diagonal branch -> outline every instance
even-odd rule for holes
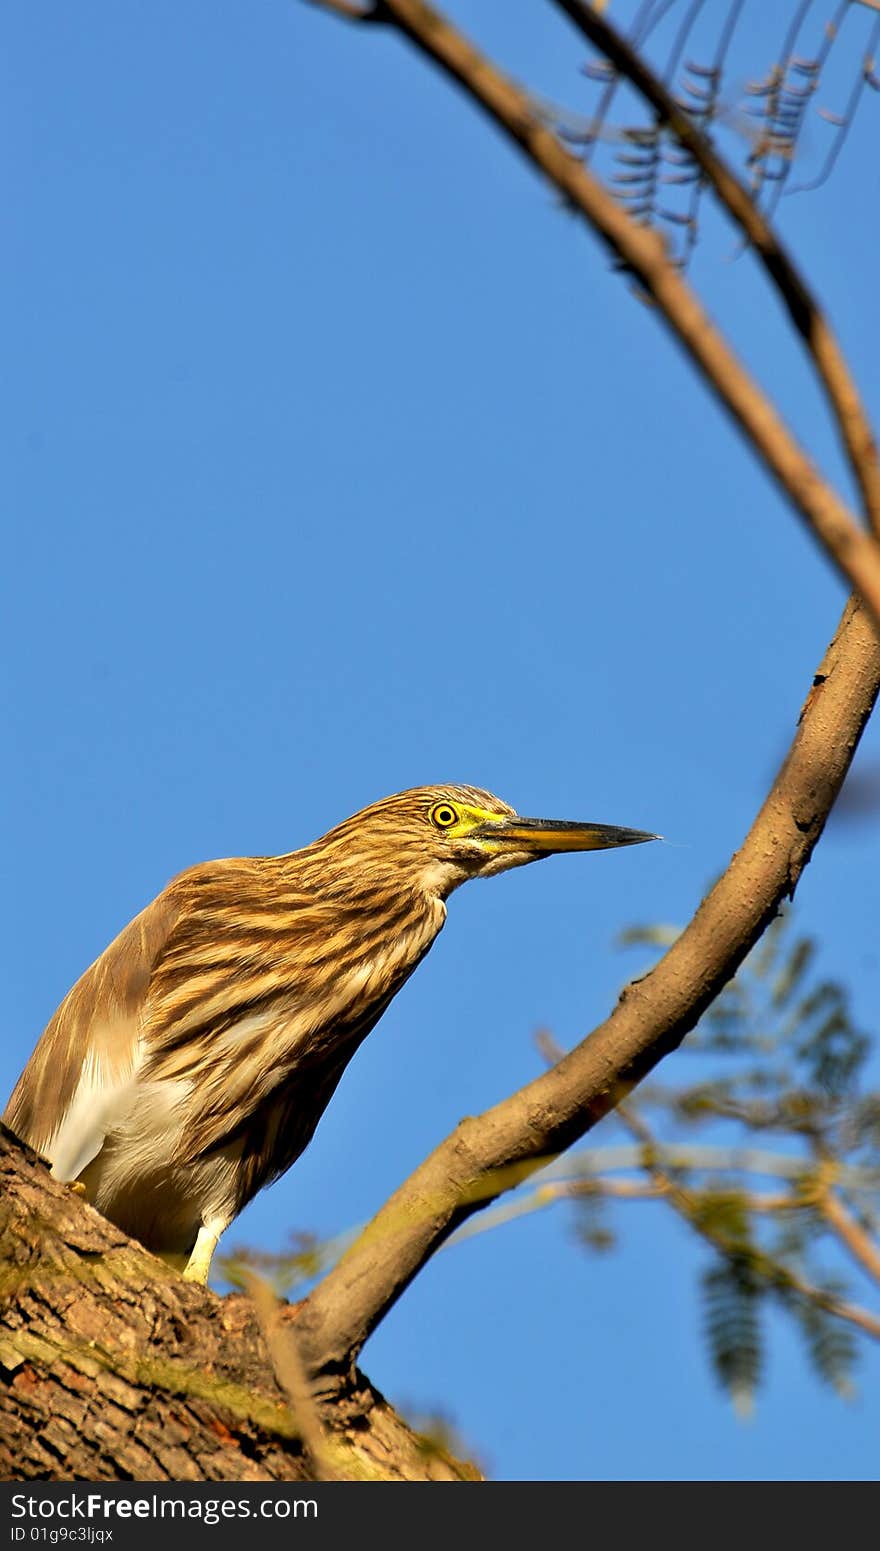
[[[880,1249],[866,1230],[862,1227],[837,1194],[829,1187],[817,1197],[817,1209],[827,1224],[846,1247],[853,1258],[869,1276],[880,1286]]]
[[[371,15],[395,27],[472,98],[586,221],[653,299],[661,316],[735,421],[839,571],[861,595],[875,620],[880,624],[880,548],[819,473],[773,405],[708,316],[693,290],[670,262],[662,237],[637,223],[548,128],[528,95],[512,83],[439,13],[419,0],[378,0]],[[859,452],[860,480],[869,494],[871,515],[880,515],[880,493],[876,506],[867,462],[868,452],[856,432],[853,405],[859,404],[851,385],[841,430]],[[837,399],[843,404],[843,385],[835,378]]]
[[[791,896],[822,830],[880,688],[880,644],[862,608],[852,599],[814,679],[790,750],[745,841],[684,931],[647,977],[626,987],[610,1016],[548,1072],[480,1116],[465,1119],[395,1193],[301,1308],[297,1323],[301,1351],[313,1370],[344,1375],[369,1335],[432,1254],[461,1223],[588,1132],[665,1055],[677,1047],[745,957],[786,897]]]

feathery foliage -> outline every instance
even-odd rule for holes
[[[779,917],[686,1041],[683,1058],[698,1068],[690,1082],[645,1084],[600,1127],[603,1136],[622,1126],[638,1144],[628,1151],[598,1147],[577,1158],[582,1177],[590,1179],[588,1196],[574,1186],[580,1242],[592,1246],[595,1215],[606,1197],[664,1200],[712,1251],[700,1277],[703,1324],[713,1370],[739,1410],[747,1412],[764,1375],[764,1313],[771,1302],[795,1321],[814,1374],[844,1397],[851,1395],[859,1347],[856,1330],[880,1338],[880,1319],[851,1302],[854,1264],[880,1288],[880,1247],[876,1236],[880,1208],[880,1094],[863,1088],[869,1041],[854,1021],[847,989],[820,973],[816,940],[795,931],[790,910]],[[628,928],[622,942],[660,950],[676,936],[669,926]]]
[[[771,218],[782,196],[811,191],[827,180],[840,157],[863,102],[880,92],[876,61],[880,44],[880,12],[872,0],[826,0],[818,6],[798,0],[780,8],[766,39],[759,24],[760,7],[743,0],[705,7],[687,0],[626,0],[614,14],[614,24],[631,48],[650,67],[697,129],[714,139],[744,181],[758,209]],[[545,114],[559,136],[594,169],[635,220],[663,231],[677,265],[687,268],[700,233],[706,177],[678,138],[628,84],[608,58],[590,58],[581,71],[587,83],[565,109],[545,103]],[[571,14],[580,8],[561,4]]]

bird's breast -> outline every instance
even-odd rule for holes
[[[306,1147],[352,1055],[429,948],[445,920],[445,907],[439,899],[427,902],[390,933],[367,921],[340,952],[330,939],[315,938],[311,959],[300,950],[231,963],[226,956],[211,960],[210,945],[203,939],[188,982],[179,957],[172,962],[174,974],[153,984],[133,1066],[118,1094],[101,1107],[101,1133],[77,1165],[86,1164],[88,1195],[101,1210],[149,1244],[160,1243],[161,1221],[173,1200],[176,1215],[175,1244],[207,1215],[233,1215],[266,1183],[285,1171]],[[75,1098],[71,1111],[76,1119],[82,1107]]]

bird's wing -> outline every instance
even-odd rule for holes
[[[133,1078],[138,1061],[141,1016],[153,967],[173,929],[179,909],[167,890],[126,927],[71,989],[44,1031],[15,1088],[2,1118],[11,1130],[49,1160],[57,1177],[72,1181],[100,1151],[107,1131],[130,1101]]]

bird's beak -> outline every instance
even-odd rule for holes
[[[594,850],[626,846],[661,839],[660,835],[633,829],[582,822],[528,818],[512,815],[495,818],[482,823],[470,831],[471,837],[497,843],[500,852],[517,850],[532,853],[535,858],[561,852]]]

